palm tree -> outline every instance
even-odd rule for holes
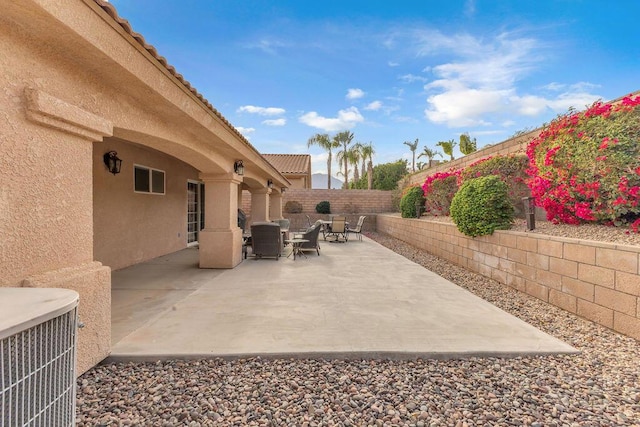
[[[332,149],[340,147],[335,140],[330,139],[328,134],[317,134],[308,139],[308,147],[315,145],[320,147],[328,152],[327,166],[328,180],[328,189],[331,189],[331,181],[332,175],[331,171],[332,159]]]
[[[430,167],[432,166],[432,162],[436,155],[442,157],[442,155],[439,151],[433,150],[429,148],[426,146],[424,146],[423,151],[418,156],[418,158],[425,156],[427,158],[428,162],[428,166]]]
[[[468,133],[460,134],[459,147],[462,154],[467,155],[477,151],[477,142],[476,138],[471,139],[470,135]]]
[[[450,156],[450,160],[453,161],[454,159],[453,151],[458,144],[455,140],[452,139],[448,141],[440,141],[435,145],[441,147],[444,153]]]
[[[362,158],[362,149],[363,145],[359,142],[358,142],[352,146],[352,147],[349,151],[349,161],[354,167],[353,182],[356,183],[360,178],[360,173],[358,168],[360,161]]]
[[[342,146],[342,150],[337,153],[337,158],[338,162],[344,169],[343,175],[345,179],[344,186],[345,189],[348,188],[348,180],[349,150],[349,145],[352,141],[354,137],[353,133],[349,131],[342,131],[335,135],[333,139],[334,143],[336,143],[338,147]]]
[[[372,189],[373,169],[372,157],[375,153],[374,149],[371,142],[367,145],[363,145],[361,151],[363,164],[363,168],[365,160],[367,163],[367,171],[368,189],[370,190]],[[364,171],[363,174],[364,176]]]
[[[413,143],[408,141],[406,141],[402,144],[408,145],[412,153],[412,172],[415,172],[415,167],[416,151],[419,141],[417,137],[416,139]]]

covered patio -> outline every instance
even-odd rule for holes
[[[306,258],[287,258],[288,249],[279,260],[249,258],[232,270],[206,270],[198,268],[198,248],[190,248],[112,273],[112,351],[108,360],[150,360],[213,357],[233,358],[250,356],[300,358],[381,358],[402,359],[425,358],[454,358],[476,356],[513,356],[576,352],[574,348],[544,333],[437,275],[365,237],[361,240],[339,245],[322,243],[320,256],[309,252]]]

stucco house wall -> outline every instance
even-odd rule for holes
[[[75,290],[80,294],[79,317],[85,327],[79,330],[77,371],[79,375],[106,357],[110,352],[111,267],[118,268],[186,246],[186,180],[194,178],[205,183],[207,216],[200,237],[200,267],[205,268],[232,268],[241,262],[242,233],[236,223],[239,188],[255,190],[257,206],[271,203],[266,187],[267,180],[272,180],[276,189],[289,186],[289,182],[169,64],[119,17],[111,4],[100,0],[16,0],[4,2],[0,20],[0,228],[0,287],[57,287]],[[133,162],[166,171],[166,196],[133,194]],[[106,171],[101,155],[112,149],[124,160],[122,173],[114,176]],[[239,176],[234,169],[235,160],[244,160],[245,176]]]
[[[93,179],[94,195],[93,200],[94,222],[94,259],[116,270],[185,248],[187,244],[186,236],[187,222],[187,184],[189,180],[198,181],[198,171],[187,164],[150,148],[129,143],[112,138],[106,138],[104,142],[94,143],[93,167],[95,172]],[[165,175],[165,194],[139,193],[134,191],[134,165],[140,165],[164,171]],[[103,162],[103,154],[114,149],[123,161],[121,173],[114,175],[108,172]]]

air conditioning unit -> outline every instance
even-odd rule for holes
[[[0,427],[29,426],[75,426],[76,370],[77,312],[79,297],[77,292],[65,289],[11,288],[0,288]]]

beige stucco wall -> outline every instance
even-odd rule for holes
[[[231,187],[240,185],[232,170],[234,160],[243,158],[247,175],[256,184],[272,179],[277,188],[288,182],[194,90],[159,60],[153,50],[141,45],[117,20],[93,0],[14,0],[2,3],[0,23],[0,286],[64,287],[80,292],[79,316],[86,327],[79,331],[78,373],[82,373],[108,355],[110,348],[110,268],[99,261],[119,266],[185,245],[186,179],[199,175]],[[143,202],[119,188],[132,187],[131,161],[140,155],[140,164],[167,170],[169,196],[141,195]],[[100,157],[113,141],[100,142],[113,136],[127,142],[115,148],[125,161],[123,174],[115,177],[105,172]],[[209,229],[208,249],[240,246],[241,234],[226,224],[222,229]],[[208,200],[206,209],[218,222],[231,224],[237,197],[226,200]],[[241,261],[235,249],[218,254],[209,264],[212,268],[232,267]],[[122,197],[117,204],[109,205],[108,196]],[[114,253],[119,244],[122,254]]]
[[[185,163],[152,149],[112,138],[105,138],[105,142],[94,143],[93,166],[95,172],[93,178],[94,195],[93,199],[94,215],[94,259],[114,269],[118,269],[185,248],[187,244],[187,180],[198,181],[198,171]],[[133,187],[133,172],[134,164],[165,171],[165,195],[135,193]],[[123,161],[121,173],[114,175],[108,172],[103,162],[103,154],[114,149]]]
[[[301,189],[310,188],[310,186],[307,186],[307,181],[306,176],[300,176],[290,175],[292,176],[287,176],[287,178],[291,184],[289,188],[292,189]]]
[[[86,327],[79,331],[78,371],[83,372],[108,355],[110,343],[110,270],[93,260],[92,161],[92,142],[111,131],[107,121],[76,106],[28,89],[44,88],[62,95],[70,95],[88,78],[67,64],[52,51],[45,48],[27,29],[0,22],[0,53],[2,69],[0,76],[0,263],[0,286],[59,287],[76,290],[80,294],[79,315]],[[3,18],[10,16],[9,9],[4,6]],[[33,18],[37,24],[39,18],[36,14]]]

